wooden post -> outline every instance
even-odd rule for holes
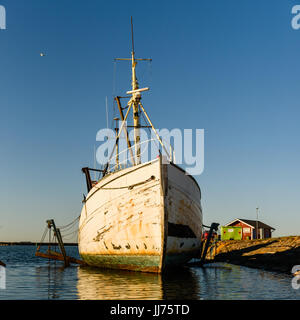
[[[201,257],[200,258],[200,262],[202,265],[204,264],[207,252],[210,242],[213,232],[215,229],[217,232],[219,224],[217,223],[212,223],[210,227],[209,233],[205,243],[205,246]]]
[[[60,231],[56,226],[53,219],[49,220],[46,222],[51,225],[53,228],[58,241],[59,247],[63,256],[64,260],[64,266],[67,267],[69,266],[69,261],[67,257],[66,253],[62,239]]]

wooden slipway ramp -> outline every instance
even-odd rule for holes
[[[63,261],[64,263],[64,267],[68,267],[71,263],[78,264],[83,266],[87,264],[83,261],[69,256],[67,256],[63,241],[63,239],[59,228],[57,228],[53,219],[49,220],[47,220],[47,226],[42,238],[41,243],[37,248],[35,255],[35,256],[48,259],[55,260]],[[41,246],[48,232],[49,234],[49,239],[51,239],[51,229],[53,232],[53,236],[55,239],[58,245],[60,252],[55,251],[51,249],[51,243],[49,242],[47,251],[45,252],[40,252]],[[79,219],[77,218],[69,225],[71,225]]]

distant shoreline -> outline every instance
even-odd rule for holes
[[[15,245],[30,246],[47,245],[57,245],[57,244],[45,242],[41,243],[42,242],[36,242],[24,241],[21,241],[17,242],[0,242],[0,246],[11,246]],[[78,246],[78,243],[64,243],[65,246]]]

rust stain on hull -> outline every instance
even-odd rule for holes
[[[92,188],[91,194],[85,204],[87,215],[82,214],[79,225],[79,251],[84,260],[89,264],[101,267],[151,272],[162,272],[168,260],[167,255],[172,254],[172,261],[182,261],[188,259],[189,251],[198,249],[201,237],[202,217],[199,187],[187,176],[175,166],[170,164],[163,164],[160,157],[159,161],[154,161],[150,164],[137,166],[121,170],[105,178],[105,185],[107,189],[101,189],[101,181],[95,186],[99,189],[96,193]],[[176,238],[168,236],[168,223],[186,226],[185,230],[191,229],[190,234],[194,234],[196,238],[192,239]],[[130,257],[139,256],[156,257],[155,265],[146,265],[140,262],[139,258],[135,261]],[[136,185],[133,189],[123,188],[127,185],[134,184],[150,176],[159,177],[148,181],[146,185]],[[123,257],[122,263],[107,263],[108,257],[114,257],[118,255],[117,261]]]

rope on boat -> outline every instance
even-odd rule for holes
[[[76,217],[73,221],[66,225],[58,227],[60,231],[61,235],[61,237],[65,240],[69,240],[73,239],[76,240],[73,238],[77,237],[78,231],[78,227],[77,223],[80,217],[81,216]],[[48,249],[50,250],[53,245],[56,251],[57,241],[56,236],[54,233],[51,238],[51,228],[49,228],[49,225],[47,225],[43,234],[39,245],[37,249],[39,251],[41,245],[43,244],[47,234],[49,231],[49,238]]]
[[[40,242],[41,244],[43,242],[46,236],[48,230],[48,226],[46,226],[45,230],[42,236],[42,238]]]
[[[131,190],[135,187],[149,182],[155,179],[155,176],[152,175],[151,177],[144,181],[134,184],[128,186],[116,187],[107,188],[103,187],[99,187],[95,186],[95,188],[99,189],[108,190],[113,190],[126,189]]]
[[[62,226],[58,226],[58,227],[60,230],[70,227],[68,226],[72,226],[75,222],[76,223],[78,219],[79,221],[80,216],[80,215],[70,223],[66,225]]]
[[[69,233],[65,234],[62,235],[63,239],[64,238],[71,235],[75,234],[79,231],[77,230],[75,230]]]
[[[80,217],[79,215],[77,218],[72,221],[72,222],[67,225],[60,227],[59,227],[63,240],[70,240],[76,238],[77,238],[78,232],[78,224],[77,224]]]
[[[57,260],[64,261],[64,267],[70,266],[70,263],[74,263],[82,265],[85,265],[85,262],[81,260],[68,256],[65,248],[64,243],[60,229],[56,227],[55,223],[53,219],[47,221],[47,226],[42,238],[41,242],[37,248],[35,254],[35,256],[49,259],[49,263],[51,259],[55,261]],[[45,252],[40,251],[40,248],[47,234],[49,231],[49,237],[48,250]],[[77,218],[73,221],[65,226],[65,230],[69,230],[71,226],[72,228],[77,227],[76,222],[79,219]],[[63,235],[64,237],[77,234],[78,230],[77,228],[73,231]],[[53,236],[51,240],[51,231],[53,228]],[[54,246],[55,244],[54,251],[50,248]],[[59,251],[55,250],[58,249],[57,244],[59,247]]]

